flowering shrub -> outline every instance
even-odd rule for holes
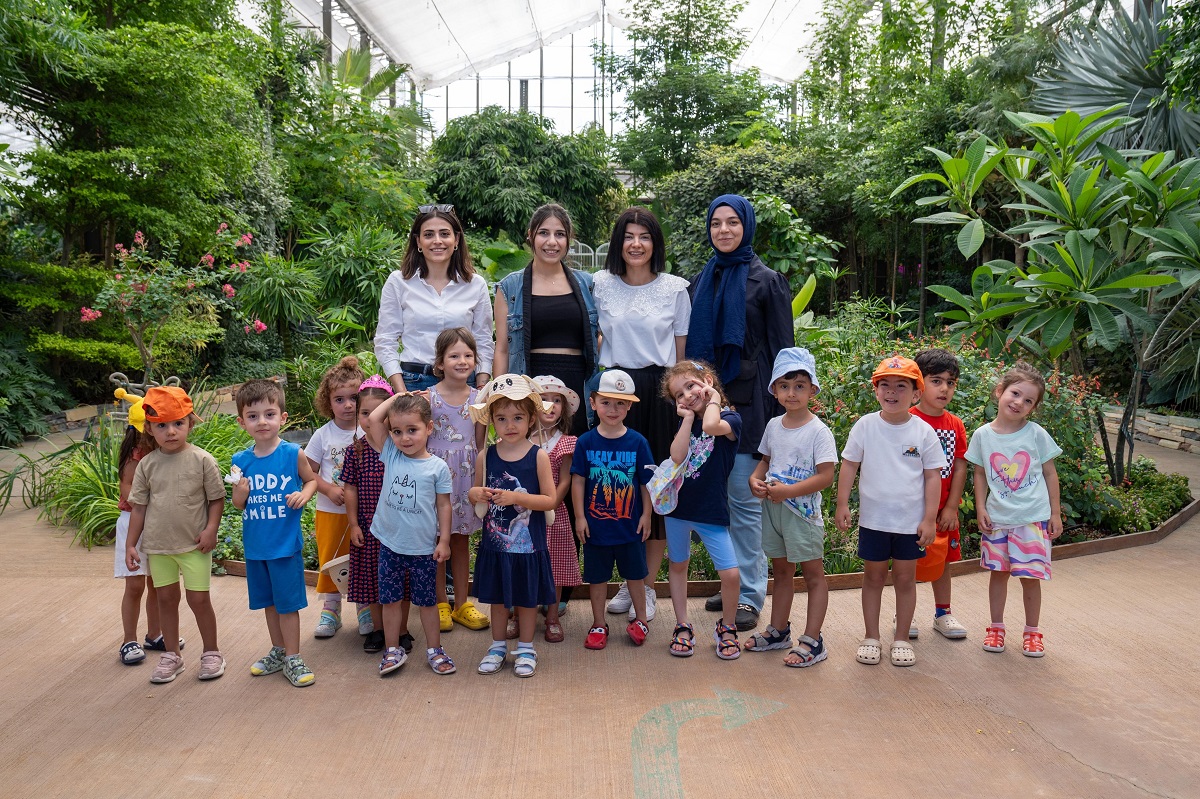
[[[116,263],[112,274],[102,287],[94,302],[95,308],[83,307],[80,312],[81,322],[93,322],[108,312],[121,319],[142,359],[147,379],[153,375],[156,363],[155,347],[165,332],[174,341],[198,348],[221,337],[224,328],[219,324],[219,313],[228,307],[237,292],[231,284],[221,279],[218,263],[239,272],[245,271],[238,251],[252,243],[250,234],[237,236],[223,222],[214,235],[213,245],[193,267],[178,264],[174,249],[168,245],[152,248],[141,230],[136,233],[131,248],[116,243]]]

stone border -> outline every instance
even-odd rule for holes
[[[1200,454],[1200,419],[1183,416],[1159,414],[1139,408],[1134,421],[1134,439],[1158,445],[1165,448]],[[1105,426],[1110,435],[1118,434],[1124,408],[1120,406],[1104,406]]]
[[[1053,561],[1115,551],[1158,543],[1200,512],[1200,498],[1193,501],[1153,530],[1143,532],[1111,536],[1096,540],[1057,545],[1052,548]],[[861,589],[864,573],[826,575],[830,590]],[[689,581],[687,595],[691,597],[718,595],[721,581]],[[951,576],[958,576],[984,571],[977,559],[950,564]],[[243,561],[226,560],[221,562],[228,575],[245,577],[245,565]],[[668,582],[655,582],[655,589],[660,598],[670,597],[670,591]],[[305,570],[306,585],[315,586],[317,581],[317,571]],[[798,593],[806,592],[806,583],[803,577],[795,577],[794,590]],[[607,596],[612,597],[618,589],[618,583],[609,583]],[[774,578],[768,580],[768,594],[773,590]]]

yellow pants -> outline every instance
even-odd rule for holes
[[[323,567],[327,562],[337,557],[349,554],[351,544],[348,529],[349,515],[319,511],[315,511],[314,529],[318,554],[319,566]],[[338,588],[331,578],[322,572],[318,577],[317,592],[321,594],[338,594]]]

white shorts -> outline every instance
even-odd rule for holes
[[[114,578],[123,578],[147,575],[146,567],[147,559],[142,553],[140,568],[135,571],[128,570],[126,566],[126,545],[131,515],[129,511],[121,511],[116,527],[114,562]],[[141,553],[140,541],[138,552]]]

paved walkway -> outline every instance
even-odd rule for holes
[[[120,582],[110,578],[113,549],[82,550],[27,511],[9,511],[0,525],[0,544],[10,572],[0,585],[0,797],[446,796],[531,797],[925,796],[1200,797],[1200,639],[1180,632],[1200,608],[1200,517],[1157,545],[1060,562],[1045,593],[1046,658],[986,654],[979,648],[987,613],[985,575],[955,578],[955,612],[972,631],[967,642],[946,641],[930,633],[931,594],[920,587],[918,665],[908,669],[861,666],[853,658],[861,627],[858,591],[833,592],[825,630],[831,658],[811,670],[784,669],[781,653],[745,653],[738,662],[720,662],[704,635],[692,660],[672,659],[665,648],[674,617],[664,605],[644,649],[636,649],[618,634],[602,653],[582,649],[589,615],[581,602],[570,605],[565,644],[538,643],[542,663],[535,679],[515,680],[510,668],[488,678],[474,672],[490,636],[458,629],[444,638],[461,671],[443,679],[415,659],[387,680],[376,676],[377,656],[365,655],[353,630],[327,641],[303,640],[303,652],[319,677],[313,688],[293,689],[282,676],[251,678],[247,667],[267,646],[261,615],[246,611],[242,579],[215,578],[213,593],[229,672],[213,684],[196,681],[200,642],[192,618],[182,610],[187,672],[166,687],[147,683],[151,665],[129,668],[118,664]],[[1166,468],[1187,473],[1200,491],[1200,458],[1158,449],[1152,453]],[[697,599],[688,610],[702,632],[713,623]],[[311,630],[317,614],[312,606],[302,612],[303,630]],[[804,615],[801,594],[793,617]]]

